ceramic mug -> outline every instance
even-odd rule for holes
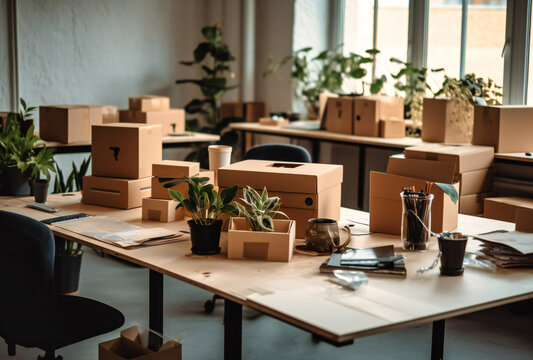
[[[307,249],[313,251],[324,253],[330,253],[343,250],[348,245],[351,240],[351,232],[348,226],[339,229],[338,223],[336,220],[324,218],[313,218],[308,220],[308,225],[306,231],[306,238],[305,240]],[[340,235],[344,231],[346,235],[346,240],[342,243]]]

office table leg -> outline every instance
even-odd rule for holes
[[[445,325],[445,320],[441,320],[433,322],[432,339],[431,360],[442,360],[443,358],[444,343]]]
[[[163,335],[163,274],[157,272],[153,270],[149,270],[149,328]],[[155,334],[150,332],[149,337],[149,348],[156,352],[158,350],[162,344],[162,338]]]
[[[319,162],[320,152],[320,141],[316,139],[312,139],[311,142],[311,146],[312,152],[311,157],[312,155],[312,162],[318,163]]]
[[[242,358],[242,305],[229,300],[225,298],[224,305],[224,360],[237,360]]]
[[[357,200],[358,204],[358,210],[364,210],[364,197],[366,178],[366,145],[359,145],[359,162],[358,167],[359,165],[358,182],[358,196]]]

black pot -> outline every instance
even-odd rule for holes
[[[31,174],[29,170],[28,170],[23,173],[16,167],[7,167],[6,171],[8,182],[8,192],[10,195],[21,196],[30,196],[30,187],[29,178]]]
[[[55,256],[54,273],[54,278],[56,293],[63,294],[72,293],[78,291],[79,285],[80,274],[83,251],[81,251],[78,255],[72,256]]]
[[[212,255],[220,253],[220,245],[219,247],[221,229],[222,225],[222,220],[217,220],[210,225],[200,225],[195,223],[194,220],[188,220],[188,223],[190,231],[192,246],[191,250],[193,254],[202,255]]]
[[[442,254],[440,259],[441,265],[440,270],[442,275],[449,276],[455,276],[462,275],[464,271],[463,264],[467,241],[467,237],[460,239],[445,239],[439,236],[438,241],[439,245],[439,249]]]
[[[32,187],[35,200],[38,203],[46,203],[48,193],[49,183],[47,180],[33,180],[32,183]]]

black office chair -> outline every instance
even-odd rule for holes
[[[22,215],[0,211],[0,327],[0,335],[8,345],[8,355],[15,356],[16,344],[26,347],[35,347],[45,350],[45,355],[38,358],[49,360],[55,359],[55,350],[63,347],[116,329],[124,324],[124,315],[114,308],[99,302],[78,296],[56,295],[54,287],[54,239],[51,230],[42,223]],[[56,359],[63,359],[60,355]]]
[[[244,156],[244,160],[259,160],[282,161],[294,162],[311,163],[311,157],[308,151],[304,148],[298,145],[286,144],[263,144],[252,147],[248,150]],[[216,300],[223,299],[221,296],[215,294],[212,298],[204,303],[204,309],[206,313],[212,313],[216,304]]]

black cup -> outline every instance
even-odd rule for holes
[[[441,265],[440,269],[441,275],[450,276],[458,276],[463,274],[464,270],[463,264],[467,241],[467,238],[465,237],[458,239],[447,239],[442,237],[438,237],[439,248],[442,255],[440,259]]]

